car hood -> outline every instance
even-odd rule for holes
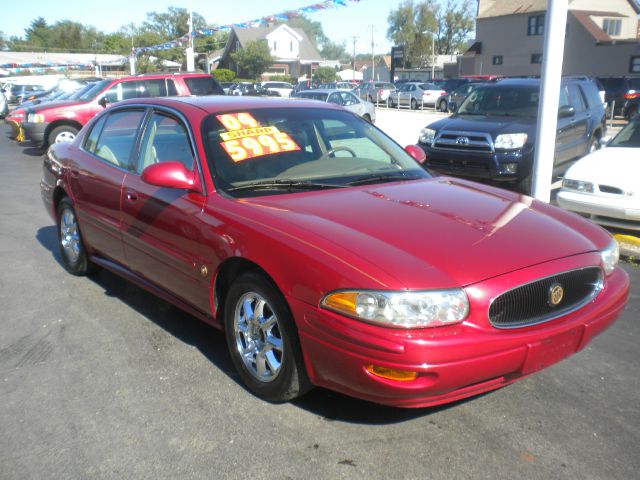
[[[578,228],[572,228],[564,212],[524,196],[458,179],[440,177],[432,179],[349,188],[300,194],[289,194],[243,199],[242,204],[252,207],[256,215],[276,216],[270,224],[293,231],[308,244],[317,235],[337,247],[328,254],[345,262],[345,251],[362,259],[396,279],[406,288],[446,288],[470,284],[508,272],[555,259],[596,250],[595,241],[603,242],[595,227],[576,217]],[[592,232],[592,227],[596,233],[589,239],[577,230]]]
[[[495,137],[499,134],[506,133],[527,133],[529,138],[529,143],[535,133],[536,119],[531,117],[478,116],[466,115],[455,115],[450,117],[436,122],[429,125],[429,127],[438,130],[460,131],[467,132],[479,132],[488,133]]]
[[[608,147],[596,151],[584,157],[577,162],[567,171],[565,178],[587,181],[598,184],[618,187],[627,192],[635,192],[640,195],[640,188],[638,184],[640,176],[640,148]]]
[[[50,109],[60,107],[70,107],[78,105],[83,105],[89,102],[86,101],[70,100],[63,100],[61,101],[57,101],[44,103],[36,105],[30,108],[32,111],[37,112],[47,109]]]

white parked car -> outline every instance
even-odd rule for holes
[[[371,123],[375,123],[375,108],[372,103],[361,99],[349,90],[323,89],[313,89],[297,92],[291,95],[294,98],[301,98],[317,100],[340,105],[365,119],[367,121]]]
[[[262,87],[270,91],[278,93],[279,96],[284,97],[289,97],[293,89],[293,85],[287,82],[271,81],[265,81],[261,83]]]
[[[413,110],[427,106],[435,107],[436,103],[441,96],[446,95],[446,91],[431,83],[415,82],[407,82],[400,85],[397,90],[391,92],[387,99],[387,107],[394,108],[399,105],[401,107],[405,106],[409,107]]]
[[[633,230],[640,230],[640,117],[626,126],[603,148],[584,157],[574,164],[566,173],[557,200],[561,207],[589,217],[593,221],[602,225]]]

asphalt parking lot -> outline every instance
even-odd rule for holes
[[[39,185],[42,152],[8,140],[9,127],[0,123],[0,158],[4,186],[0,191],[0,301],[2,305],[0,351],[0,479],[71,478],[236,478],[455,479],[459,478],[534,479],[629,479],[638,477],[640,434],[640,388],[638,342],[640,335],[640,265],[623,263],[632,280],[631,301],[617,323],[581,352],[566,361],[500,390],[441,408],[402,410],[367,403],[318,389],[296,402],[274,406],[256,399],[243,388],[228,357],[222,334],[105,270],[90,278],[76,278],[63,271],[56,248],[55,229],[40,200]]]

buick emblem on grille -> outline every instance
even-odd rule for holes
[[[548,304],[553,307],[557,306],[561,302],[563,298],[564,292],[562,285],[558,283],[554,283],[549,287],[548,296]]]
[[[461,137],[457,137],[455,142],[459,145],[468,145],[469,143],[469,139],[468,137],[460,136]]]

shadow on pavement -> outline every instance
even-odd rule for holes
[[[209,361],[239,385],[245,389],[247,395],[253,395],[246,388],[237,374],[229,356],[224,333],[128,281],[105,269],[100,269],[88,278],[101,287],[106,295],[120,300],[179,340],[198,349]],[[402,422],[439,412],[468,401],[463,400],[443,406],[415,409],[405,409],[385,406],[357,399],[321,388],[316,388],[304,396],[290,403],[330,421],[364,424],[382,425]],[[56,226],[47,226],[39,229],[35,237],[42,246],[51,252],[62,269],[63,267],[57,245],[57,237]]]

